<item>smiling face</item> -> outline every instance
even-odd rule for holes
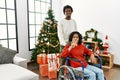
[[[67,17],[71,17],[72,11],[70,8],[66,8],[65,11],[65,16]]]

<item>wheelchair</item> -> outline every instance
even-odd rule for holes
[[[62,65],[59,70],[58,75],[58,80],[88,80],[88,77],[90,76],[84,75],[84,66],[82,61],[74,58],[66,57],[66,65]],[[69,60],[71,60],[75,61],[80,62],[81,65],[82,63],[82,71],[79,71],[74,68],[70,66]],[[102,60],[99,56],[95,56],[97,59],[98,57],[99,63],[100,64],[93,64],[93,66],[100,67],[98,68],[102,69]],[[105,76],[104,79],[105,80],[106,80]]]

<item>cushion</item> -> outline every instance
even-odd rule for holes
[[[0,47],[0,64],[12,63],[13,62],[13,58],[16,54],[16,51],[3,47]]]
[[[10,64],[4,64],[0,65],[0,80],[41,80],[43,79],[39,79],[39,75],[27,69],[21,67],[17,65],[9,63]]]
[[[82,71],[80,71],[75,68],[69,66],[69,67],[77,77],[84,78],[84,72]]]

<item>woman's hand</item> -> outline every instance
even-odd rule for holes
[[[73,39],[69,48],[68,49],[69,51],[73,48],[78,45],[78,41],[75,39]]]
[[[95,57],[94,54],[91,54],[90,58],[92,63],[96,63],[97,62]]]

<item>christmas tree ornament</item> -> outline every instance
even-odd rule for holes
[[[45,32],[43,28],[41,32]]]
[[[43,43],[45,41],[41,40],[40,43]]]
[[[43,48],[42,53],[45,53],[45,50]]]
[[[54,29],[58,28],[57,27],[57,24],[54,24]]]

